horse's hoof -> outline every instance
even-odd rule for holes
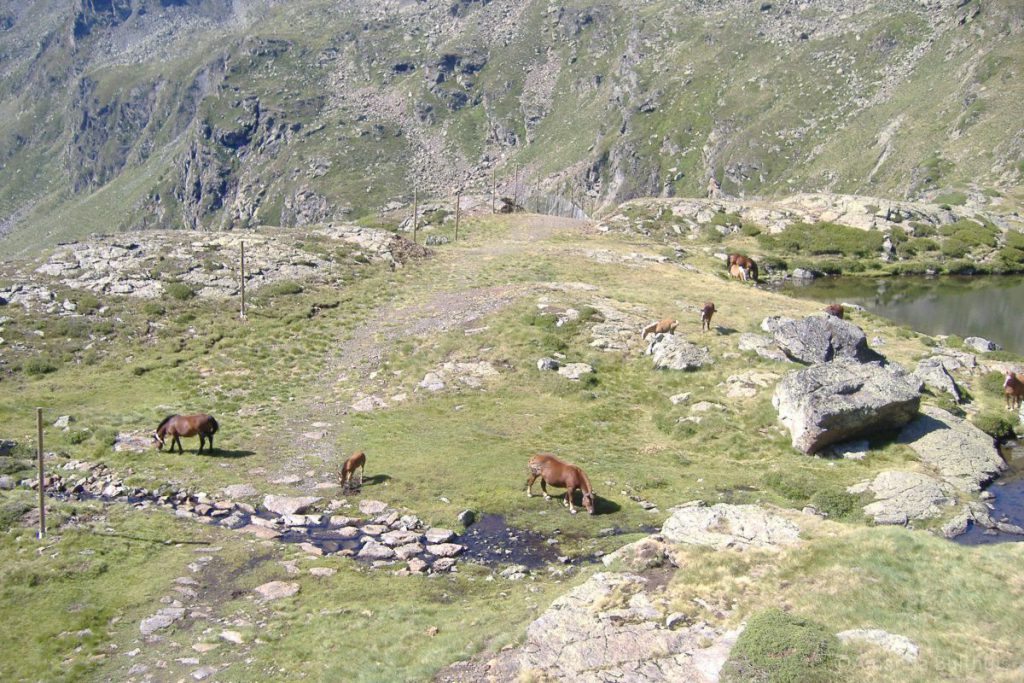
[[[574,515],[577,514],[577,510],[574,509],[570,509],[570,513]]]

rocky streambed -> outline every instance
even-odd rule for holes
[[[485,515],[461,535],[449,529],[430,526],[416,516],[393,509],[386,502],[364,499],[352,504],[347,499],[324,501],[321,497],[266,495],[258,505],[234,499],[258,497],[252,485],[227,486],[224,497],[164,487],[153,489],[129,486],[104,464],[70,460],[44,478],[47,495],[66,501],[96,501],[126,504],[138,510],[157,509],[171,512],[177,517],[253,535],[261,539],[296,544],[312,556],[347,556],[376,568],[393,568],[399,575],[449,573],[463,560],[489,566],[508,565],[509,578],[520,578],[528,572],[549,565],[564,565],[583,560],[562,555],[557,547],[557,540],[529,531],[509,527],[502,516]],[[36,480],[23,480],[21,487],[36,488]]]

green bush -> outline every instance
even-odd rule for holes
[[[1024,233],[1011,229],[1006,232],[1004,238],[1004,243],[1006,247],[1014,248],[1024,250]]]
[[[956,239],[970,247],[982,246],[993,248],[997,245],[999,230],[993,226],[984,225],[969,219],[962,219],[953,223],[941,226],[939,233],[943,236]]]
[[[31,376],[40,376],[51,373],[57,370],[57,364],[52,358],[45,356],[37,356],[26,360],[22,367],[25,373]]]
[[[1015,420],[1003,414],[995,412],[982,412],[971,418],[974,425],[997,440],[1002,441],[1014,438],[1015,434]]]
[[[828,487],[815,492],[810,501],[811,505],[821,512],[825,513],[830,519],[838,520],[858,517],[860,513],[860,501],[857,495],[849,493],[842,487]]]
[[[1007,247],[999,251],[997,258],[1004,266],[1010,269],[1017,269],[1024,266],[1024,249],[1013,247]]]
[[[165,290],[166,294],[176,300],[183,301],[193,298],[195,296],[195,292],[189,284],[182,282],[173,282],[165,284]]]
[[[142,305],[142,310],[147,316],[156,317],[163,316],[166,312],[165,307],[160,302],[154,301],[149,301]]]
[[[733,648],[721,672],[722,683],[735,683],[755,681],[777,683],[820,683],[836,680],[838,640],[820,624],[771,608],[752,617]]]
[[[938,233],[937,229],[933,224],[915,221],[910,223],[910,224],[913,229],[913,237],[929,237],[936,236]]]
[[[300,294],[303,290],[302,286],[293,281],[287,280],[272,283],[266,286],[261,290],[261,294],[272,297],[293,295]]]
[[[69,444],[74,445],[80,444],[86,441],[90,438],[91,434],[88,430],[80,430],[76,431],[67,432],[66,439]]]
[[[87,314],[92,312],[100,308],[101,302],[96,296],[89,292],[80,292],[73,295],[73,301],[76,305],[78,313]]]
[[[741,233],[746,236],[751,237],[755,237],[761,234],[762,230],[760,226],[752,223],[744,222],[741,226]]]
[[[814,224],[800,223],[793,224],[777,235],[759,235],[758,240],[766,250],[797,254],[822,255],[830,254],[851,257],[865,257],[877,255],[881,249],[884,237],[880,231],[867,231],[838,224],[825,222],[819,222]]]
[[[969,249],[967,245],[959,239],[950,237],[942,243],[941,250],[942,255],[947,258],[961,258],[967,255]]]
[[[811,478],[799,472],[768,472],[762,479],[763,486],[792,501],[800,503],[807,502],[815,492],[815,485]]]
[[[909,240],[902,248],[904,252],[909,253],[933,252],[941,250],[939,243],[932,239],[924,237],[916,237]]]

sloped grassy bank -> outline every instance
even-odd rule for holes
[[[873,528],[862,516],[863,498],[845,489],[886,469],[922,467],[911,451],[884,434],[871,439],[869,456],[859,461],[808,457],[793,451],[771,405],[771,384],[743,383],[744,395],[729,395],[739,376],[779,376],[791,367],[740,349],[740,335],[759,332],[764,315],[810,315],[820,306],[721,279],[712,246],[666,257],[660,240],[593,232],[584,224],[556,224],[541,216],[470,222],[465,240],[438,248],[435,257],[396,268],[345,261],[344,275],[259,293],[244,325],[222,301],[166,298],[158,308],[129,297],[105,297],[78,315],[4,306],[4,358],[0,437],[19,442],[3,463],[15,481],[30,474],[34,405],[74,417],[67,431],[47,426],[47,444],[57,459],[101,461],[134,486],[216,492],[231,484],[250,483],[258,492],[343,498],[330,488],[343,456],[358,448],[369,454],[365,494],[449,528],[462,509],[504,515],[511,525],[541,533],[565,554],[606,554],[664,521],[670,507],[689,501],[772,504],[796,511],[811,503],[830,517],[807,516],[806,543],[776,556],[691,549],[667,572],[663,596],[674,611],[730,628],[773,606],[821,624],[829,632],[873,626],[904,634],[922,646],[921,660],[911,668],[871,649],[841,646],[829,672],[845,678],[885,681],[896,663],[907,680],[1012,678],[1022,664],[1015,645],[1022,586],[1020,544],[963,549],[925,532],[939,523],[921,523],[917,530]],[[143,512],[89,502],[53,505],[50,538],[41,545],[32,539],[31,492],[17,488],[2,495],[0,618],[19,626],[0,637],[0,668],[5,679],[182,678],[209,665],[224,680],[327,678],[424,681],[448,663],[514,643],[555,598],[588,578],[593,568],[533,572],[516,581],[466,561],[455,574],[431,578],[394,576],[395,566],[372,570],[338,556],[319,557],[154,510]],[[216,415],[223,426],[213,455],[158,452],[133,454],[111,450],[116,432],[151,429],[166,413],[201,409]],[[603,502],[601,514],[570,516],[557,503],[524,497],[526,457],[544,449],[584,466]],[[706,348],[714,362],[692,373],[654,371],[635,324],[668,316],[680,319],[679,335]],[[932,352],[938,341],[856,311],[852,318],[890,359],[909,365]],[[959,377],[977,405],[995,411],[1003,399],[981,373]],[[178,600],[187,615],[152,638],[140,635],[140,623]],[[537,369],[538,358],[556,356],[594,368],[577,381]],[[271,580],[298,583],[297,594],[265,602],[252,589]],[[718,308],[712,332],[701,334],[696,311],[710,297]],[[502,288],[501,303],[481,314],[476,292]],[[482,364],[495,372],[478,381],[453,370]],[[84,317],[90,326],[80,337],[53,332]],[[387,405],[363,412],[352,406],[373,395]],[[60,302],[83,294],[48,282]],[[45,370],[29,362],[42,354],[52,359]]]

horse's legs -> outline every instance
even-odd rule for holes
[[[531,472],[528,478],[526,489],[526,493],[527,497],[532,497],[532,486],[537,478],[538,474]],[[543,479],[542,481],[542,487],[543,485]]]
[[[180,452],[178,453],[183,453],[183,448],[180,441],[180,437],[178,434],[174,434],[172,441],[171,448],[171,452],[173,452],[174,446],[176,443]]]
[[[358,487],[360,491],[363,485],[363,481],[365,470],[365,461],[364,464],[360,466],[360,477]]]
[[[565,500],[571,514],[576,514],[576,510],[573,503],[573,495],[575,491],[574,487],[570,486],[567,489],[565,496]]]
[[[201,433],[198,434],[200,441],[198,453],[202,453],[205,442],[205,438],[207,438]]]
[[[541,480],[541,486],[544,496],[545,500],[550,500],[551,498],[547,491],[546,486],[546,481],[542,475]]]
[[[213,452],[214,434],[210,433],[207,438],[208,438],[208,443],[209,443],[208,447],[210,452]]]

